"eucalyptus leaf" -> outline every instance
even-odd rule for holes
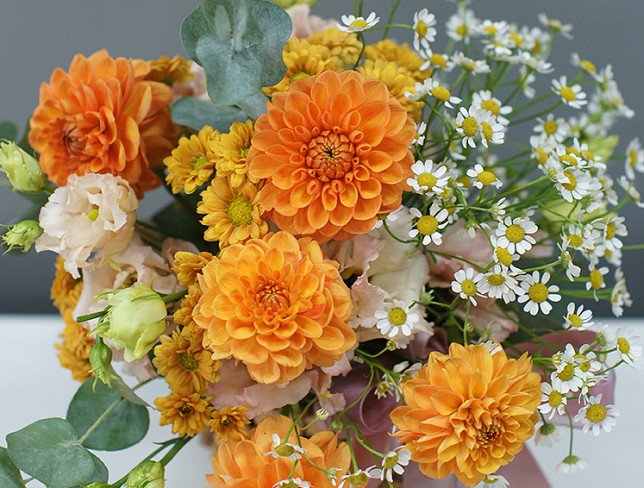
[[[112,380],[112,385],[124,399],[133,404],[148,407],[150,406],[146,401],[141,398],[124,382],[122,378],[114,373],[117,377]]]
[[[248,118],[242,110],[236,107],[228,106],[219,106],[209,101],[191,97],[184,97],[175,102],[171,110],[173,122],[176,124],[186,126],[196,130],[201,130],[204,126],[208,125],[219,131],[227,132],[234,121],[243,121]]]
[[[11,459],[8,453],[7,449],[0,447],[0,486],[4,488],[23,488],[26,486],[20,472]]]
[[[279,6],[264,0],[204,0],[202,4],[185,18],[181,28],[182,41],[188,55],[205,69],[209,96],[220,105],[237,105],[249,97],[256,97],[263,86],[270,86],[279,82],[287,70],[282,58],[282,50],[292,31],[292,25],[288,14]]]
[[[146,435],[149,425],[149,416],[147,408],[141,405],[136,405],[122,398],[121,394],[115,389],[111,389],[101,382],[97,382],[94,390],[94,379],[90,378],[83,383],[73,398],[68,408],[67,419],[80,436],[115,402],[121,400],[119,404],[113,409],[83,443],[85,447],[96,450],[111,451],[121,450],[136,444]]]
[[[109,475],[107,468],[103,462],[95,455],[90,453],[95,466],[93,474],[84,481],[82,485],[78,485],[73,488],[83,488],[91,483],[98,482],[107,483]]]
[[[18,135],[18,128],[14,123],[10,121],[5,120],[0,122],[0,141],[5,139],[11,141],[15,141]]]
[[[82,484],[91,477],[95,470],[95,466],[92,454],[78,443],[78,438],[71,424],[64,419],[56,418],[51,418],[38,421],[22,429],[7,436],[8,453],[18,468],[42,482],[49,488],[67,488]]]

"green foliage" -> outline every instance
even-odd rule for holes
[[[90,453],[92,455],[92,459],[94,463],[94,472],[88,479],[83,482],[83,485],[79,485],[73,488],[82,488],[88,484],[86,483],[104,483],[108,481],[108,471],[105,465],[99,458],[94,455]]]
[[[0,122],[0,140],[4,140],[15,141],[18,135],[18,128],[14,123],[10,121],[5,120]]]
[[[38,421],[22,429],[7,436],[8,452],[17,467],[26,473],[41,481],[49,488],[67,488],[86,483],[92,476],[96,469],[93,455],[86,449],[78,443],[78,438],[71,424],[64,419],[56,418],[50,418]]]
[[[0,447],[0,485],[4,488],[24,488],[25,484],[19,470],[12,461],[8,453],[7,449]]]
[[[187,54],[205,69],[209,96],[219,105],[238,105],[250,97],[256,97],[263,86],[271,86],[280,81],[286,71],[282,56],[282,49],[291,34],[292,26],[288,14],[279,6],[264,0],[204,0],[202,4],[185,18],[181,28],[182,41]]]
[[[97,382],[94,389],[94,381],[92,377],[83,383],[70,403],[66,418],[80,436],[115,402],[122,400],[105,418],[83,443],[85,447],[98,450],[111,451],[121,450],[136,444],[146,435],[149,425],[149,415],[147,409],[141,405],[137,405],[125,400],[116,389],[111,389],[101,382]]]
[[[183,97],[176,102],[172,107],[172,118],[174,123],[192,128],[198,131],[205,126],[208,125],[222,132],[227,132],[234,121],[243,121],[247,118],[244,112],[240,108],[229,106],[219,106],[209,101],[199,99],[192,97]]]

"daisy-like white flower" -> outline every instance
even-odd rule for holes
[[[424,49],[420,51],[420,55],[425,61],[420,68],[422,70],[430,69],[435,70],[439,69],[448,72],[453,69],[454,65],[449,56],[446,54],[435,52],[429,47],[425,47]]]
[[[343,15],[341,18],[342,24],[338,23],[337,28],[342,31],[350,33],[355,32],[361,32],[369,29],[373,27],[378,23],[380,19],[375,12],[371,12],[367,18],[361,17],[356,17],[353,15]]]
[[[576,67],[589,74],[596,79],[598,74],[598,71],[596,65],[590,61],[586,59],[582,59],[578,53],[573,53],[571,56],[571,64]]]
[[[581,267],[574,264],[573,259],[571,253],[567,249],[563,247],[561,243],[558,243],[558,247],[561,249],[560,260],[561,265],[564,267],[567,278],[572,282],[581,275]]]
[[[548,416],[549,420],[553,418],[555,414],[560,415],[564,415],[566,410],[567,400],[565,394],[553,388],[551,384],[543,381],[541,389],[542,393],[541,404],[538,409],[544,416]]]
[[[597,301],[596,291],[602,289],[606,287],[604,276],[609,272],[609,268],[605,266],[597,268],[591,265],[589,275],[589,279],[586,283],[586,289],[590,291],[591,289],[594,293]]]
[[[599,231],[593,230],[593,226],[589,224],[581,225],[569,224],[566,230],[563,231],[562,237],[563,247],[566,248],[570,247],[576,249],[586,252],[592,251],[595,247],[595,238],[599,236]]]
[[[583,432],[587,432],[591,429],[595,437],[599,435],[601,431],[610,432],[616,424],[616,418],[619,414],[613,405],[604,405],[601,403],[602,395],[588,397],[588,404],[581,408],[573,420],[582,424]]]
[[[476,146],[476,140],[481,136],[481,122],[484,117],[484,113],[483,111],[472,106],[468,109],[461,107],[455,121],[457,132],[463,136],[462,140],[462,144],[464,148],[468,146],[475,148]]]
[[[628,364],[634,367],[636,367],[642,354],[642,347],[638,344],[639,338],[633,331],[627,328],[621,328],[616,334],[616,338],[615,340],[617,351],[621,359]]]
[[[297,478],[292,478],[286,479],[279,481],[273,485],[273,488],[312,488],[309,482],[301,480],[302,479],[295,477]]]
[[[394,299],[388,306],[386,311],[377,311],[374,316],[378,321],[376,325],[382,334],[390,338],[406,337],[411,336],[414,325],[420,318],[419,314],[411,312],[405,303],[399,300]]]
[[[446,25],[447,35],[451,38],[458,41],[467,41],[471,36],[479,31],[479,21],[475,16],[473,11],[469,9],[466,9],[463,14],[460,13],[452,15],[448,20]]]
[[[510,25],[505,21],[493,21],[485,18],[479,26],[479,31],[484,35],[491,37],[498,37],[504,34],[510,29]]]
[[[579,367],[579,361],[577,360],[575,348],[571,344],[567,344],[565,350],[553,356],[553,361],[556,366],[556,370],[552,373],[550,378],[553,389],[565,395],[571,392],[577,392],[583,387],[585,376]]]
[[[414,47],[417,51],[421,49],[421,44],[433,42],[437,33],[435,26],[437,22],[434,14],[429,13],[428,8],[424,8],[414,14],[414,22],[413,26],[414,34],[414,41],[413,43]]]
[[[497,121],[496,117],[483,110],[480,122],[481,126],[481,144],[487,149],[491,143],[496,145],[503,144],[505,136],[506,127],[504,125]]]
[[[393,473],[400,475],[402,475],[411,458],[411,452],[406,449],[400,448],[389,452],[388,451],[382,462],[382,467],[380,479],[384,481],[393,482]]]
[[[478,284],[479,291],[487,296],[498,299],[503,299],[505,303],[509,303],[515,300],[517,296],[524,294],[524,290],[519,284],[517,280],[513,275],[509,268],[500,265],[496,265],[488,272],[483,274]]]
[[[415,93],[407,92],[404,95],[413,100],[417,100],[427,95],[429,95],[441,102],[449,108],[454,108],[455,105],[461,102],[461,99],[452,95],[450,91],[445,87],[441,86],[439,82],[431,78],[430,78],[421,83],[415,83]]]
[[[466,56],[461,52],[457,52],[452,55],[452,60],[454,64],[460,67],[464,70],[475,74],[490,73],[490,68],[486,61],[482,60],[475,60],[470,58]]]
[[[549,160],[554,151],[556,143],[547,137],[542,135],[540,136],[531,136],[529,141],[532,149],[531,157],[536,160],[536,161],[540,166],[544,166]]]
[[[599,378],[596,377],[596,373],[600,371],[602,367],[602,363],[598,359],[597,355],[591,348],[590,344],[584,344],[579,348],[579,353],[575,355],[575,358],[581,375],[584,376],[587,383],[595,384]]]
[[[475,485],[475,488],[509,488],[509,483],[507,479],[497,474],[491,474],[485,476],[482,481]]]
[[[421,122],[417,125],[416,130],[416,134],[414,139],[411,144],[421,145],[422,146],[424,144],[426,136],[426,132],[427,126],[425,122]]]
[[[283,441],[277,433],[273,433],[272,438],[273,443],[272,450],[264,454],[264,456],[271,456],[275,458],[285,458],[294,461],[302,458],[302,454],[306,451],[301,446]]]
[[[556,188],[567,202],[571,203],[577,200],[581,200],[592,191],[591,175],[586,171],[570,167],[568,168],[562,168],[555,174]]]
[[[593,222],[593,228],[599,231],[602,239],[602,244],[607,248],[611,250],[622,248],[623,244],[620,238],[628,235],[628,230],[624,224],[625,218],[623,217],[613,216],[615,217],[609,217],[605,219],[600,219]]]
[[[557,472],[561,474],[573,474],[579,471],[586,469],[589,465],[585,460],[575,455],[567,455],[557,467]]]
[[[536,242],[532,234],[537,233],[538,227],[533,222],[525,218],[517,217],[513,219],[509,216],[499,223],[495,232],[497,237],[496,241],[496,245],[507,249],[512,254],[516,253],[521,255],[529,251]]]
[[[536,89],[532,86],[536,79],[535,73],[526,73],[527,69],[523,66],[520,70],[521,77],[520,82],[522,91],[525,97],[529,99],[533,99],[536,93]]]
[[[535,445],[540,446],[547,447],[551,447],[560,440],[560,432],[558,428],[553,424],[549,423],[544,423],[537,428],[535,433],[534,440]]]
[[[502,186],[502,182],[496,177],[495,172],[491,169],[485,168],[480,164],[476,164],[474,168],[468,169],[466,175],[473,179],[473,186],[479,189],[488,186],[492,186],[496,188],[500,188]]]
[[[617,269],[615,273],[615,284],[611,296],[611,301],[612,311],[615,316],[618,317],[622,316],[624,310],[624,306],[632,306],[632,299],[627,287],[625,278],[621,269]]]
[[[631,199],[638,207],[643,208],[644,206],[644,202],[642,202],[641,194],[632,181],[629,180],[625,175],[621,175],[618,180],[619,185],[624,189],[627,194]],[[613,200],[612,204],[617,204],[618,199],[615,192],[613,192],[616,196]]]
[[[491,92],[487,90],[482,90],[473,94],[472,105],[486,111],[496,118],[498,122],[504,125],[509,124],[509,120],[505,116],[510,114],[512,111],[512,107],[503,105],[501,101],[497,98],[493,97]]]
[[[430,207],[427,214],[423,215],[417,208],[411,208],[410,213],[418,219],[409,233],[409,237],[414,238],[421,234],[422,237],[422,244],[425,245],[432,243],[439,245],[442,243],[442,235],[439,231],[448,225],[446,221],[449,215],[448,209],[442,208],[436,201]]]
[[[443,165],[434,165],[433,160],[426,160],[425,162],[421,161],[416,161],[411,168],[416,177],[407,179],[407,184],[412,187],[415,192],[420,193],[428,193],[441,194],[448,183],[450,178],[447,167]]]
[[[476,306],[477,302],[475,296],[480,293],[478,287],[478,283],[481,279],[483,275],[477,272],[472,268],[465,269],[461,269],[454,274],[454,281],[452,281],[451,286],[452,291],[459,294],[460,297],[469,301]]]
[[[540,123],[532,129],[543,137],[557,143],[560,143],[569,136],[570,129],[566,120],[562,118],[555,119],[554,114],[549,114],[545,120],[540,118],[536,120]]]
[[[579,84],[568,85],[566,76],[562,76],[558,79],[554,79],[552,82],[552,88],[554,92],[560,96],[562,101],[567,105],[573,108],[579,109],[584,105],[588,103],[586,99],[586,95]]]
[[[511,203],[504,197],[494,203],[490,209],[491,214],[495,219],[499,219],[505,216],[507,207]]]
[[[564,317],[565,320],[564,327],[579,330],[585,330],[591,328],[594,324],[592,311],[584,308],[584,305],[575,306],[575,303],[568,303],[566,314]]]
[[[641,144],[637,137],[629,142],[626,150],[625,171],[627,177],[631,180],[635,180],[635,171],[640,173],[644,172],[644,149],[642,149]]]
[[[502,346],[497,342],[494,340],[489,339],[481,344],[486,347],[490,353],[490,355],[493,355],[503,350]]]
[[[495,262],[499,263],[506,267],[512,266],[512,263],[519,260],[520,258],[519,254],[514,253],[510,253],[505,247],[501,247],[497,245],[497,237],[493,235],[491,240],[494,246],[494,251],[493,255]]]
[[[400,382],[403,383],[412,379],[418,370],[422,367],[422,363],[418,362],[415,363],[410,366],[408,361],[404,361],[395,365],[392,371],[400,375],[399,378]]]
[[[338,488],[361,488],[367,484],[370,479],[379,479],[382,471],[374,466],[363,470],[357,470],[356,472],[347,474],[342,477]]]
[[[552,65],[539,57],[529,52],[524,51],[519,54],[519,60],[525,68],[529,69],[533,72],[544,74],[551,73],[553,70]],[[522,75],[525,76],[525,73]]]
[[[538,15],[539,22],[553,32],[560,34],[568,39],[572,39],[571,32],[573,28],[572,24],[565,24],[559,20],[555,19],[551,19],[547,17],[544,13]]]
[[[550,302],[559,302],[561,299],[561,295],[557,293],[559,291],[559,287],[555,285],[548,286],[547,284],[550,278],[550,274],[546,271],[541,277],[538,271],[534,271],[531,275],[525,275],[522,279],[522,284],[525,294],[518,297],[518,303],[525,303],[524,310],[532,315],[536,315],[540,309],[543,314],[548,315],[553,308]]]

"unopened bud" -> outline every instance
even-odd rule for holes
[[[324,421],[328,419],[329,415],[329,412],[326,410],[321,408],[316,411],[316,417],[320,420]]]
[[[1,237],[2,241],[7,247],[7,251],[11,251],[15,248],[21,248],[23,252],[28,252],[31,247],[43,231],[38,222],[34,220],[24,220],[13,225],[7,226],[8,230]]]
[[[394,351],[398,349],[398,347],[395,341],[391,340],[388,340],[386,344],[386,349],[389,351]]]
[[[154,461],[147,461],[130,472],[126,484],[126,488],[164,488],[165,484],[164,471],[164,467],[161,463]]]
[[[111,382],[114,377],[111,371],[112,350],[103,342],[102,338],[97,337],[96,341],[92,347],[89,354],[89,361],[92,367],[91,372],[95,378],[101,381],[111,387]]]
[[[6,174],[13,189],[17,191],[26,192],[38,192],[42,190],[46,187],[46,181],[45,176],[40,167],[38,161],[14,143],[14,142],[0,142],[0,169]]]

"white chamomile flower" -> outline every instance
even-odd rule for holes
[[[363,17],[356,17],[353,15],[341,15],[342,24],[337,24],[337,28],[342,31],[351,33],[354,32],[361,32],[369,29],[373,27],[378,23],[380,19],[373,11],[366,19]]]
[[[598,220],[593,222],[593,228],[599,231],[602,239],[602,245],[611,250],[620,249],[622,248],[623,244],[620,238],[628,235],[628,230],[624,224],[625,218],[616,216]]]
[[[579,330],[585,330],[590,328],[594,325],[593,318],[593,314],[591,310],[585,309],[583,305],[576,306],[575,303],[568,303],[566,314],[564,317],[565,320],[564,327]]]
[[[503,105],[501,101],[497,98],[493,97],[491,92],[487,90],[482,90],[473,94],[472,105],[488,112],[495,117],[498,122],[504,125],[509,124],[509,120],[504,117],[512,112],[512,107]]]
[[[428,193],[441,194],[448,183],[450,178],[447,167],[443,165],[435,165],[431,159],[426,161],[416,161],[411,168],[416,177],[407,179],[407,184],[411,186],[414,191],[418,193]]]
[[[488,272],[483,274],[478,284],[479,292],[495,299],[503,299],[506,304],[514,301],[518,295],[524,294],[524,290],[513,275],[509,268],[500,265],[496,265]]]
[[[486,18],[479,26],[479,31],[484,35],[491,37],[501,36],[507,32],[510,28],[510,25],[505,21],[493,21]]]
[[[439,231],[447,226],[447,220],[449,213],[446,209],[441,207],[438,203],[434,202],[430,207],[427,214],[423,215],[417,208],[411,208],[410,213],[418,219],[409,233],[409,237],[414,238],[421,234],[422,238],[422,244],[427,245],[431,243],[438,245],[442,244],[442,235]]]
[[[581,375],[584,376],[586,381],[590,380],[594,384],[597,379],[596,375],[601,369],[602,365],[598,358],[596,353],[592,350],[590,344],[584,344],[579,348],[579,353],[575,355],[575,358]]]
[[[546,27],[551,31],[560,34],[564,37],[571,39],[572,37],[571,32],[573,28],[572,24],[563,24],[560,20],[548,18],[544,12],[538,15],[539,22]]]
[[[589,465],[585,460],[575,455],[567,455],[557,467],[557,472],[561,474],[573,474],[580,471],[586,469]]]
[[[499,219],[505,216],[507,212],[505,211],[510,204],[506,197],[504,197],[494,203],[490,209],[490,212],[493,218]]]
[[[387,311],[377,311],[374,316],[378,321],[376,325],[378,329],[383,335],[393,339],[398,338],[411,336],[415,324],[419,321],[420,317],[417,313],[411,312],[406,304],[399,300],[394,299],[387,307]]]
[[[566,120],[562,118],[555,119],[554,115],[551,113],[544,119],[539,118],[536,120],[540,123],[532,129],[546,138],[558,143],[562,143],[565,138],[569,136],[569,126]]]
[[[285,458],[294,461],[302,458],[302,454],[306,451],[301,446],[283,441],[277,433],[273,433],[272,438],[273,445],[272,446],[272,450],[264,454],[264,456],[271,456],[274,458]]]
[[[571,56],[571,64],[576,67],[589,74],[594,78],[597,79],[598,71],[596,65],[590,61],[586,59],[582,59],[578,53],[573,53]]]
[[[489,65],[483,60],[474,60],[466,56],[462,52],[457,52],[452,55],[452,60],[454,64],[460,67],[464,70],[476,74],[489,73],[490,69]]]
[[[408,381],[413,378],[418,370],[422,367],[422,363],[418,362],[415,363],[410,366],[408,361],[404,361],[395,365],[392,371],[400,375],[398,380],[402,383]]]
[[[477,302],[475,296],[480,293],[478,287],[478,283],[481,279],[483,275],[477,272],[472,268],[465,269],[461,269],[454,274],[454,281],[452,281],[451,286],[452,291],[459,294],[460,297],[469,301],[476,306]]]
[[[584,385],[585,376],[579,367],[576,352],[574,348],[571,344],[567,344],[565,350],[554,355],[553,360],[556,366],[556,370],[552,373],[550,378],[553,389],[565,395],[571,392],[578,392]]]
[[[566,168],[562,168],[555,174],[556,188],[567,202],[571,203],[577,200],[581,200],[593,190],[591,179],[591,175],[586,171],[571,167]]]
[[[532,72],[536,72],[540,74],[547,74],[552,72],[553,70],[551,63],[549,63],[540,58],[535,56],[530,53],[523,51],[519,56],[519,61],[527,68]],[[526,77],[525,73],[523,76]]]
[[[431,78],[430,78],[421,83],[416,83],[415,93],[405,93],[406,97],[416,101],[426,95],[429,95],[441,102],[449,108],[454,108],[455,105],[461,102],[461,99],[452,95],[450,91],[445,87],[441,86],[439,82]]]
[[[627,328],[621,328],[616,334],[615,340],[617,351],[621,359],[626,363],[636,368],[642,353],[642,347],[638,344],[639,338],[633,331]]]
[[[415,49],[418,51],[421,47],[421,43],[426,43],[433,42],[437,33],[436,29],[434,27],[437,23],[434,14],[429,13],[428,8],[424,8],[414,14],[414,22],[413,26],[414,34],[414,40],[413,44]]]
[[[481,141],[484,147],[488,148],[490,144],[494,144],[498,145],[504,143],[506,127],[497,120],[495,116],[483,111],[483,114],[480,120],[481,128]]]
[[[594,292],[596,300],[597,300],[596,292],[601,289],[606,287],[604,276],[609,272],[609,268],[605,266],[598,268],[591,266],[589,269],[589,278],[586,284],[586,289],[590,291],[591,290]]]
[[[481,122],[484,117],[484,112],[472,106],[468,109],[461,107],[455,121],[457,132],[463,136],[462,141],[462,146],[476,148],[476,140],[481,134],[482,127]]]
[[[639,191],[635,186],[633,182],[629,180],[625,175],[621,175],[618,180],[619,185],[624,189],[628,196],[638,207],[643,208],[644,204],[642,201],[641,195]],[[617,198],[615,198],[612,204],[617,204]]]
[[[567,400],[565,394],[553,388],[551,384],[547,382],[543,382],[541,388],[542,395],[541,402],[542,402],[537,409],[550,420],[556,415],[564,415],[566,410]]]
[[[374,466],[363,470],[358,470],[353,473],[349,473],[343,476],[339,485],[338,488],[362,488],[368,483],[370,479],[379,479],[382,471]]]
[[[573,108],[579,109],[580,108],[587,103],[586,96],[579,84],[575,84],[571,86],[568,85],[566,76],[562,76],[558,79],[554,79],[552,82],[552,88],[554,92],[560,96],[563,103]]]
[[[424,144],[426,136],[426,132],[427,126],[425,122],[421,122],[417,125],[416,130],[416,134],[414,139],[411,144],[421,145],[422,146]]]
[[[458,41],[467,41],[475,33],[479,30],[479,20],[474,15],[473,11],[469,9],[466,9],[463,14],[460,13],[452,15],[448,20],[446,25],[447,35],[451,38]]]
[[[616,418],[619,414],[613,405],[604,405],[601,403],[602,395],[588,397],[588,404],[581,408],[573,420],[582,424],[583,432],[587,432],[591,429],[595,437],[599,435],[601,431],[610,432],[616,424]]]
[[[521,76],[520,83],[522,91],[525,97],[529,99],[533,99],[536,93],[536,89],[533,86],[534,81],[535,83],[536,77],[534,73],[525,73],[526,68],[522,67],[520,71]]]
[[[556,143],[546,136],[543,135],[539,136],[531,136],[529,141],[532,149],[531,156],[542,168],[549,161],[554,152]]]
[[[626,152],[625,172],[627,177],[631,180],[635,180],[635,171],[640,173],[644,172],[644,149],[642,149],[639,139],[637,138],[631,140],[627,147]]]
[[[529,251],[536,242],[532,235],[538,231],[538,226],[528,219],[519,217],[513,218],[509,216],[499,223],[495,232],[497,237],[496,241],[496,245],[507,249],[512,254],[516,253],[521,255]]]
[[[503,351],[503,347],[497,342],[494,340],[489,339],[481,344],[489,351],[489,352],[491,356],[492,356],[499,352]]]
[[[553,424],[549,423],[542,423],[536,430],[534,438],[534,442],[536,446],[551,447],[560,440],[560,432],[558,428]]]
[[[479,189],[488,186],[492,186],[496,188],[500,188],[502,186],[502,182],[497,178],[494,171],[490,168],[485,168],[480,164],[476,164],[474,168],[468,169],[466,175],[473,179],[473,186]]]
[[[550,278],[550,274],[546,272],[540,276],[539,271],[535,271],[530,275],[525,275],[522,279],[522,284],[525,294],[518,297],[518,303],[525,303],[524,310],[532,315],[536,315],[540,309],[543,314],[548,315],[553,308],[550,302],[558,302],[562,299],[559,293],[559,287],[555,285],[548,286],[547,284]]]
[[[273,485],[273,488],[311,488],[311,484],[308,482],[296,477],[297,478],[292,478],[286,479],[279,481]]]
[[[499,263],[506,267],[511,267],[513,262],[518,261],[520,258],[519,254],[514,253],[510,253],[507,248],[503,247],[497,245],[497,237],[494,235],[490,237],[494,246],[494,251],[493,255],[495,262]]]
[[[432,48],[426,47],[420,52],[420,56],[426,61],[420,67],[421,71],[422,70],[430,69],[435,70],[439,69],[448,72],[452,70],[454,65],[447,54],[440,53],[432,51]]]
[[[380,479],[384,481],[393,482],[393,473],[400,475],[404,474],[405,467],[408,465],[411,458],[411,452],[408,450],[403,448],[399,448],[388,452],[382,462],[382,467]]]
[[[510,485],[507,479],[502,476],[495,474],[489,474],[484,477],[482,481],[475,485],[475,488],[508,488]]]
[[[615,271],[615,284],[611,296],[611,305],[613,314],[617,317],[621,317],[624,311],[624,306],[628,307],[632,305],[632,301],[631,296],[627,288],[626,281],[624,277],[623,272],[620,268]]]
[[[575,265],[571,253],[560,243],[558,243],[558,247],[559,247],[561,251],[560,258],[560,264],[564,267],[567,278],[572,282],[574,282],[576,278],[579,278],[581,274],[581,267]]]
[[[593,228],[590,224],[578,226],[574,224],[569,224],[567,228],[563,233],[562,238],[564,248],[569,247],[586,252],[592,251],[595,247],[595,236],[599,235],[598,231],[593,232]]]

